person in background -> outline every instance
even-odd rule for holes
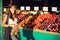
[[[20,11],[19,16],[18,14],[18,18],[17,16],[19,22],[17,23],[19,23],[24,19],[26,14],[25,15],[25,11]]]
[[[24,22],[23,31],[23,36],[27,38],[27,40],[35,40],[34,36],[33,35],[33,27],[29,25],[32,21],[30,20],[33,18],[33,14],[29,12],[30,13],[26,13],[27,15],[26,14],[27,18],[26,16],[24,21],[26,22]]]
[[[18,19],[19,13],[20,15],[20,10],[17,9],[16,12],[16,16]]]

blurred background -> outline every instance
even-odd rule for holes
[[[51,11],[51,7],[57,7],[57,10],[60,10],[60,2],[59,4],[60,1],[58,0],[3,0],[3,7],[6,7],[7,6],[11,3],[17,5],[17,8],[20,9],[20,6],[31,6],[31,10],[34,10],[34,6],[39,6],[39,10],[43,9],[42,8],[42,7],[47,6],[49,11]]]

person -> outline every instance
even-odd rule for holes
[[[13,30],[14,28],[17,28],[17,21],[19,20],[16,18],[16,12],[15,12],[16,11],[16,6],[15,5],[10,5],[9,8],[6,8],[9,9],[6,11],[6,13],[3,14],[2,26],[4,27],[4,40],[19,40],[15,37],[15,35],[13,35],[13,33],[15,30]],[[13,28],[13,29],[12,28]]]
[[[23,36],[26,37],[26,40],[35,40],[34,36],[33,35],[33,27],[30,25],[28,25],[32,22],[31,18],[32,20],[33,16],[31,13],[26,13],[28,14],[27,19],[26,17],[24,21],[25,21],[23,28]]]

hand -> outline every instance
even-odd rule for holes
[[[15,24],[10,24],[9,26],[13,28],[14,28]]]

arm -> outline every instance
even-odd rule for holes
[[[5,27],[11,26],[12,27],[14,25],[10,25],[6,24],[8,14],[7,16],[6,14],[3,18],[2,22],[2,26]]]

